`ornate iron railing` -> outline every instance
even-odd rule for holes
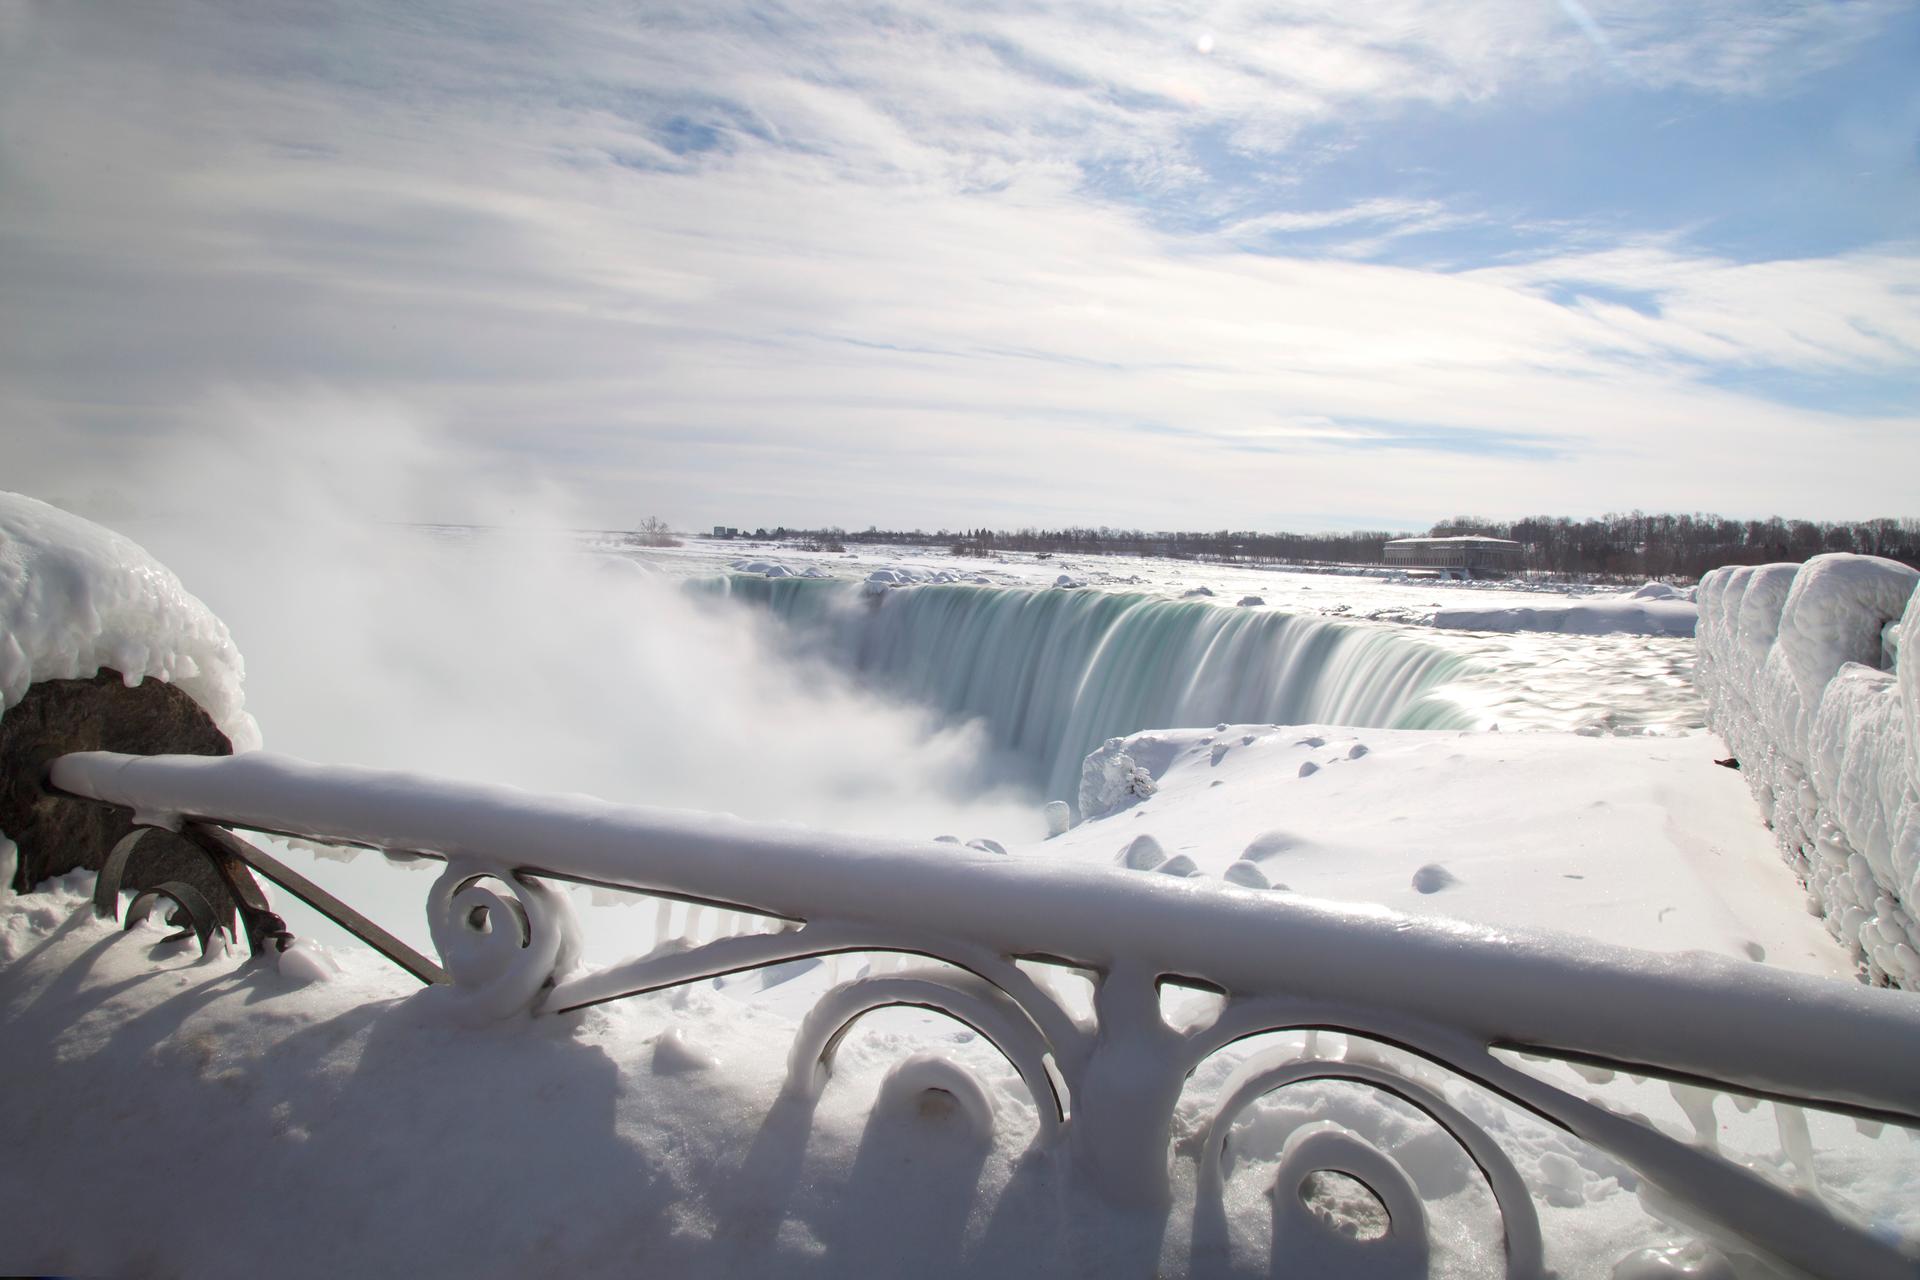
[[[714,816],[625,806],[253,754],[230,758],[85,753],[55,760],[50,783],[67,795],[133,810],[136,827],[101,874],[101,908],[117,911],[119,871],[145,831],[176,830],[204,849],[229,887],[256,950],[287,936],[247,871],[272,880],[351,930],[477,1020],[548,1015],[744,970],[849,952],[896,952],[939,964],[851,980],[830,990],[803,1020],[791,1054],[787,1090],[802,1103],[818,1096],[847,1027],[871,1009],[919,1005],[961,1020],[1001,1051],[1035,1097],[1041,1142],[1112,1203],[1158,1212],[1169,1204],[1175,1106],[1195,1068],[1226,1047],[1270,1031],[1340,1032],[1350,1039],[1338,1056],[1288,1050],[1253,1054],[1236,1069],[1194,1150],[1200,1226],[1223,1216],[1222,1152],[1233,1120],[1267,1092],[1310,1080],[1350,1081],[1402,1099],[1456,1138],[1481,1173],[1501,1213],[1508,1277],[1543,1274],[1541,1230],[1530,1191],[1497,1141],[1441,1088],[1440,1068],[1620,1159],[1705,1234],[1811,1275],[1915,1278],[1920,1262],[1901,1246],[1716,1151],[1712,1094],[1725,1090],[1774,1102],[1788,1151],[1805,1149],[1804,1106],[1846,1113],[1866,1124],[1920,1125],[1920,998],[1699,954],[1657,955],[1549,933],[1490,928],[1145,872],[1013,858],[982,848],[832,836]],[[437,961],[421,955],[228,828],[370,848],[444,861],[427,907]],[[652,952],[583,973],[564,882],[638,892],[757,916],[757,931]],[[1390,1242],[1422,1274],[1428,1245],[1421,1201],[1404,1168],[1346,1130],[1321,1123],[1297,1131],[1281,1153],[1283,1188],[1325,1169],[1363,1182],[1388,1210]],[[1689,1143],[1528,1068],[1528,1057],[1667,1080],[1699,1132]],[[171,898],[176,919],[207,937],[217,913],[188,885],[161,885],[135,900],[136,914]],[[1160,1016],[1165,983],[1215,992],[1218,1016],[1181,1030]],[[1093,982],[1091,1016],[1035,977],[1034,964],[1071,966]]]

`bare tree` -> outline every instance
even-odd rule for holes
[[[649,516],[642,519],[636,528],[627,535],[629,544],[652,547],[671,547],[683,545],[675,535],[666,521],[654,516]]]

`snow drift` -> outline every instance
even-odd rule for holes
[[[1433,613],[1432,626],[1450,629],[1499,632],[1540,631],[1582,635],[1625,634],[1684,637],[1695,634],[1697,606],[1673,586],[1651,581],[1640,588],[1617,596],[1548,604],[1442,608]]]
[[[1881,558],[1835,553],[1805,563],[1722,568],[1707,575],[1700,585],[1697,682],[1707,702],[1709,720],[1734,751],[1786,858],[1809,888],[1808,905],[1855,957],[1872,982],[1920,988],[1920,731],[1920,604],[1914,590],[1920,571]]]

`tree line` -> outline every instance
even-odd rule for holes
[[[1108,527],[933,530],[755,529],[756,540],[798,543],[811,549],[841,549],[849,545],[898,545],[938,548],[960,556],[990,557],[1006,553],[1049,555],[1138,555],[1252,564],[1371,565],[1384,563],[1386,542],[1403,537],[1490,536],[1519,542],[1525,570],[1559,578],[1695,579],[1718,565],[1803,561],[1824,552],[1843,551],[1882,556],[1920,568],[1920,518],[1886,518],[1849,522],[1772,519],[1741,521],[1710,514],[1652,514],[1636,511],[1583,520],[1541,515],[1506,522],[1464,515],[1441,521],[1425,531],[1368,530],[1311,534],[1245,531],[1153,531]]]
[[[1429,536],[1482,535],[1509,538],[1521,544],[1527,567],[1558,574],[1694,579],[1720,565],[1802,562],[1825,552],[1850,552],[1880,556],[1920,568],[1920,518],[1885,518],[1848,522],[1771,519],[1742,521],[1709,514],[1650,514],[1637,511],[1580,521],[1541,515],[1504,523],[1464,515],[1435,525]]]

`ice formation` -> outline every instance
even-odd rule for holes
[[[1122,739],[1116,737],[1108,740],[1084,761],[1078,797],[1082,818],[1102,817],[1153,796],[1156,788],[1151,772],[1138,764],[1122,748]]]
[[[1920,622],[1915,569],[1876,557],[1834,553],[1805,563],[1717,569],[1701,580],[1698,683],[1707,701],[1710,723],[1725,737],[1776,835],[1783,855],[1809,888],[1809,904],[1875,982],[1920,988],[1920,768]]]
[[[259,746],[259,732],[243,705],[243,664],[225,625],[168,570],[130,539],[35,499],[0,490],[0,712],[20,701],[31,685],[52,679],[90,678],[105,667],[119,672],[131,685],[149,677],[175,683],[204,708],[239,751]]]

